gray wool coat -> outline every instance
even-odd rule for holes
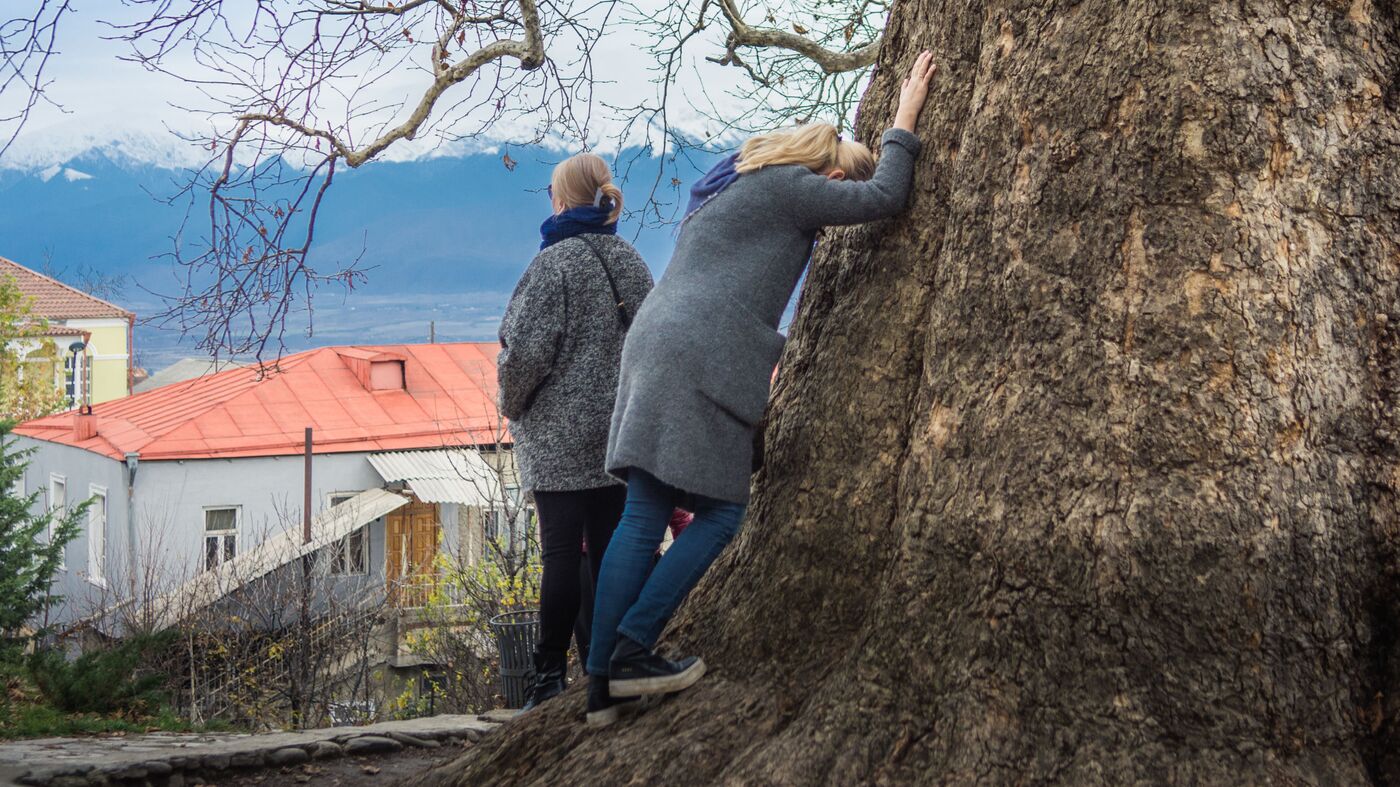
[[[606,468],[621,478],[635,467],[682,491],[724,501],[746,503],[749,495],[754,430],[766,407],[772,376],[786,340],[776,327],[811,254],[817,231],[824,226],[856,224],[894,215],[905,207],[920,142],[914,134],[892,128],[883,135],[882,153],[871,181],[832,181],[800,165],[770,167],[742,176],[696,211],[683,224],[670,265],[639,312],[623,349],[621,376],[609,437]]]
[[[601,262],[581,237],[572,237],[541,250],[526,269],[505,311],[499,335],[502,348],[498,357],[499,407],[508,420],[524,489],[532,491],[574,491],[618,484],[605,470],[605,452],[619,374],[619,363],[625,332]],[[600,251],[630,319],[634,317],[654,283],[650,271],[634,247],[617,236],[590,234],[585,237]]]

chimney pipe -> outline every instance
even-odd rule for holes
[[[95,437],[98,433],[96,416],[92,412],[92,406],[84,404],[74,415],[73,430],[75,440],[82,441]]]

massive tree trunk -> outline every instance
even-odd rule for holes
[[[581,726],[581,692],[518,721],[436,776],[442,783],[823,784],[893,783],[1356,783],[1400,780],[1396,746],[1397,484],[1400,233],[1400,6],[1393,0],[1002,0],[903,0],[895,5],[881,67],[862,105],[861,137],[872,140],[891,116],[901,68],[927,46],[942,68],[919,132],[927,141],[909,214],[886,224],[829,233],[816,257],[773,399],[767,461],[745,531],[684,608],[665,641],[713,665],[703,683],[634,720],[595,734]]]

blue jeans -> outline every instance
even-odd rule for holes
[[[694,495],[694,519],[658,561],[653,558],[662,541],[674,507],[690,496],[635,468],[629,472],[626,507],[604,555],[596,591],[590,651],[587,666],[588,674],[605,676],[619,634],[652,649],[666,623],[711,564],[738,531],[747,506]]]

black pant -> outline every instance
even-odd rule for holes
[[[587,536],[589,580],[596,582],[603,555],[621,516],[626,500],[626,487],[621,484],[606,487],[568,492],[534,492],[538,514],[543,567],[541,586],[540,635],[537,647],[539,654],[561,658],[565,655],[580,611],[582,553],[583,539]]]
[[[580,581],[580,605],[573,631],[575,644],[581,664],[586,664],[588,657],[589,646],[591,634],[594,599],[594,577],[590,575],[589,556],[585,555],[581,558]]]

